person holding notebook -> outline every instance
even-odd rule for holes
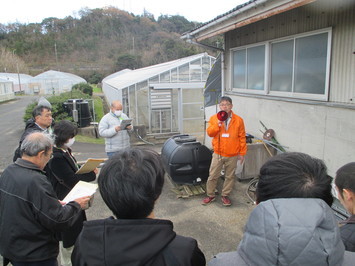
[[[56,123],[53,129],[53,133],[55,136],[55,145],[53,148],[53,156],[49,161],[45,169],[47,175],[59,199],[63,200],[70,191],[80,180],[89,182],[96,180],[97,168],[90,172],[83,174],[76,174],[79,167],[75,158],[72,153],[71,147],[75,141],[75,137],[78,131],[77,127],[72,122],[65,120]],[[61,246],[60,253],[62,265],[71,265],[70,258],[72,249],[77,237],[81,231],[84,222],[87,218],[84,209],[81,214],[73,226],[62,232],[59,236],[61,240],[60,244]]]
[[[126,120],[130,120],[131,121],[125,113],[123,113],[123,107],[121,102],[117,100],[111,102],[110,112],[103,116],[99,123],[98,129],[101,137],[105,138],[105,150],[109,158],[119,151],[126,148],[130,148],[130,137],[128,131],[133,131],[133,126],[128,123],[127,125]]]

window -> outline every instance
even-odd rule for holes
[[[232,81],[233,89],[240,92],[266,94],[277,96],[301,98],[320,100],[327,100],[328,92],[328,82],[330,54],[330,39],[331,31],[329,29],[316,32],[294,36],[281,40],[275,40],[253,46],[244,47],[240,49],[232,51]]]
[[[237,88],[253,90],[264,90],[265,60],[265,45],[260,46],[252,47],[239,50],[234,53],[234,88]]]
[[[190,81],[201,81],[202,70],[201,63],[201,59],[198,59],[190,63]]]

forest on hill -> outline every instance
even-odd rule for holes
[[[79,13],[79,19],[71,16],[61,19],[51,17],[44,19],[41,23],[19,24],[21,23],[0,24],[0,72],[17,72],[35,75],[51,69],[76,74],[88,80],[101,78],[107,75],[126,68],[135,69],[184,57],[203,52],[207,52],[211,55],[216,55],[214,50],[205,50],[198,46],[189,44],[180,39],[181,34],[198,26],[199,22],[191,22],[181,16],[160,15],[156,20],[152,14],[146,12],[141,15],[135,15],[113,7],[108,7],[97,9],[82,9]],[[223,43],[223,37],[218,37],[205,43],[214,46],[218,43]]]

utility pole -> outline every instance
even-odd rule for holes
[[[54,43],[55,53],[55,57],[56,61],[57,71],[59,71],[58,64],[57,48],[56,42]]]
[[[132,49],[134,51],[132,51],[134,55],[135,51],[135,39],[133,35],[132,40]]]
[[[18,61],[16,57],[15,59],[15,53],[16,49],[13,49],[13,58],[16,62],[16,65],[18,77],[19,87],[20,93],[22,92],[21,83],[19,71]]]

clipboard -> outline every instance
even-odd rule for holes
[[[93,158],[89,158],[80,168],[76,173],[77,174],[83,174],[88,173],[92,171],[96,168],[102,163],[106,160],[108,159],[104,158],[98,159]]]
[[[90,183],[82,181],[79,181],[72,189],[62,201],[63,201],[67,203],[81,197],[88,196],[92,196],[96,191],[98,187],[99,186],[95,183]]]
[[[126,127],[131,125],[132,123],[132,119],[123,119],[125,120],[121,120],[121,125],[120,123],[121,130],[124,129],[126,129]]]

